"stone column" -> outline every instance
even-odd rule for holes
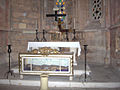
[[[47,74],[44,74],[40,75],[40,80],[41,78],[40,82],[41,86],[40,84],[40,90],[49,90],[48,87],[48,75]]]
[[[106,38],[106,56],[105,54],[104,62],[105,66],[108,66],[110,63],[110,32],[108,31],[107,30],[105,34]]]

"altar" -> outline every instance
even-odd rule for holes
[[[80,56],[81,52],[80,43],[78,42],[28,42],[28,46],[27,51],[29,52],[23,53],[19,53],[19,71],[17,68],[17,72],[14,68],[14,72],[19,73],[20,75],[20,79],[24,80],[24,76],[30,79],[32,79],[28,77],[35,77],[39,75],[40,75],[40,90],[49,90],[48,87],[50,86],[48,82],[48,77],[49,79],[50,77],[49,82],[51,82],[50,78],[54,78],[55,82],[56,82],[56,77],[55,79],[56,75],[58,77],[57,79],[58,79],[62,80],[60,79],[64,77],[66,78],[61,81],[63,82],[59,81],[59,82],[63,83],[65,79],[70,80],[74,80],[74,81],[79,79],[83,80],[83,76],[85,72],[84,69],[84,64],[80,62],[80,58],[79,57],[79,62],[77,62],[75,57],[78,56],[76,57]],[[62,47],[69,48],[70,48],[70,51],[68,52],[62,52],[58,50]],[[86,74],[89,75],[90,75],[91,72],[88,66],[86,67],[87,69]],[[78,66],[73,66],[75,65],[75,61],[77,65]],[[71,84],[71,81],[67,81],[70,82]]]
[[[49,47],[54,48],[59,50],[60,47],[70,48],[70,52],[73,52],[74,53],[73,57],[74,55],[73,60],[74,63],[72,64],[77,65],[76,55],[76,53],[78,57],[79,55],[80,57],[81,51],[80,43],[78,42],[28,42],[28,46],[27,50],[30,51],[35,50],[33,49],[38,49],[42,47]]]

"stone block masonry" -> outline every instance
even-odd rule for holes
[[[21,52],[26,52],[27,50],[27,42],[32,41],[34,40],[35,36],[35,34],[34,33],[30,34],[28,34],[30,33],[26,34],[22,32],[29,31],[35,31],[37,27],[36,23],[38,19],[38,23],[39,23],[40,17],[40,0],[11,0],[11,26],[12,27],[11,34],[11,39],[10,41],[12,42],[10,42],[12,46],[12,58],[14,58],[13,62],[17,62],[18,60],[17,61],[18,57],[18,54]]]

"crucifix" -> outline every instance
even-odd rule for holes
[[[58,17],[61,16],[66,16],[66,14],[57,14],[57,11],[55,11],[55,14],[46,14],[47,17],[55,17],[55,21],[57,21]]]
[[[62,23],[60,17],[58,20],[58,27],[60,32],[68,32],[70,30],[68,29],[63,29],[61,25]]]

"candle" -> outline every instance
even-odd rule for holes
[[[36,29],[38,29],[38,20],[36,20]]]
[[[74,19],[74,30],[75,28],[75,17]]]
[[[66,21],[66,29],[68,29],[67,22],[67,18]]]
[[[42,24],[42,29],[45,29],[45,21],[43,19]]]

